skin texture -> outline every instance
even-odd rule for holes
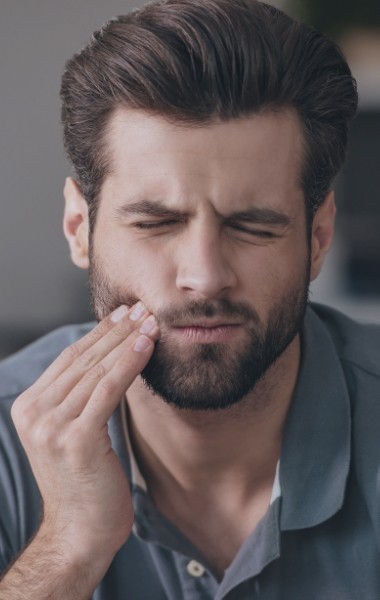
[[[297,119],[291,111],[253,115],[244,119],[200,127],[182,127],[140,112],[120,110],[111,119],[107,141],[112,168],[103,186],[98,216],[90,249],[87,205],[76,182],[68,178],[65,189],[66,205],[64,227],[74,263],[83,268],[94,267],[105,276],[112,296],[93,298],[99,317],[106,317],[94,332],[66,351],[35,385],[16,401],[13,417],[44,499],[44,516],[39,532],[0,584],[0,599],[19,600],[26,597],[86,599],[104,574],[118,548],[129,535],[133,517],[126,478],[110,446],[105,423],[122,397],[127,396],[131,435],[135,453],[156,505],[199,547],[219,578],[267,508],[281,446],[283,426],[296,382],[300,358],[299,338],[297,334],[246,396],[221,411],[185,410],[163,401],[146,386],[139,375],[153,354],[154,341],[161,335],[184,360],[195,360],[201,346],[227,344],[231,356],[239,352],[247,338],[247,322],[237,323],[231,332],[211,327],[219,317],[225,320],[223,298],[234,306],[245,305],[265,330],[274,311],[294,297],[304,298],[308,280],[317,277],[332,239],[335,207],[330,193],[314,218],[310,241],[306,235],[304,200],[298,177],[302,158],[302,137]],[[144,317],[132,322],[127,314],[117,325],[104,315],[122,300],[128,304],[139,298],[160,322],[144,337],[151,340],[144,353],[132,349]],[[189,306],[197,306],[197,323],[186,321],[186,332],[177,332],[169,315],[190,315]],[[251,211],[250,220],[234,214]],[[212,318],[205,306],[215,309]]]
[[[114,115],[108,138],[118,151],[113,156],[113,172],[104,186],[97,224],[91,246],[90,261],[93,302],[98,319],[121,303],[142,297],[159,320],[162,335],[152,359],[143,374],[151,389],[176,407],[213,409],[224,408],[241,400],[293,339],[303,319],[309,281],[309,249],[306,241],[302,191],[298,185],[297,177],[301,160],[301,142],[295,117],[284,119],[275,114],[237,122],[192,129],[171,125],[161,119],[153,119],[139,113]],[[223,343],[202,343],[199,332],[183,326],[205,320],[235,328]],[[141,273],[147,276],[151,286],[147,291]],[[253,176],[249,164],[258,164]],[[278,166],[275,173],[268,154]],[[250,141],[253,137],[257,138],[255,148]]]
[[[6,575],[0,586],[0,598],[10,600],[23,597],[54,598],[88,598],[114,555],[129,533],[133,520],[129,489],[123,470],[111,446],[107,428],[107,422],[123,394],[151,356],[159,330],[154,318],[144,308],[138,315],[124,307],[104,320],[89,334],[65,350],[37,381],[14,402],[12,416],[21,440],[27,453],[44,501],[42,524],[33,541]],[[103,545],[104,551],[92,554],[92,548]]]
[[[228,408],[241,401],[254,387],[294,338],[302,324],[308,296],[308,260],[304,268],[305,278],[269,303],[266,323],[260,319],[253,307],[246,303],[233,301],[223,296],[213,299],[188,300],[181,306],[168,307],[156,314],[161,330],[161,335],[151,359],[141,374],[144,382],[152,392],[174,407],[189,410],[217,411]],[[112,285],[98,266],[99,261],[92,255],[90,277],[93,303],[99,316],[107,313],[122,302],[129,303],[129,299],[118,287]]]

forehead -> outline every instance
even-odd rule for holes
[[[234,120],[197,125],[181,124],[170,122],[162,117],[136,110],[118,109],[111,117],[105,141],[110,168],[103,187],[102,196],[108,196],[116,201],[131,198],[156,198],[177,204],[195,198],[211,199],[220,202],[249,198],[257,201],[264,198],[274,204],[301,192],[300,179],[303,141],[300,124],[294,112],[289,110],[256,114]]]

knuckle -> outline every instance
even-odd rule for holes
[[[14,402],[11,408],[11,417],[18,431],[28,431],[34,420],[35,416],[35,411],[33,410],[33,406],[27,393],[22,393]]]
[[[77,359],[77,364],[81,370],[87,371],[95,367],[97,363],[98,359],[97,358],[94,354],[90,352],[87,352],[83,354]]]
[[[32,435],[35,446],[51,451],[59,447],[60,438],[58,434],[58,430],[57,425],[54,419],[49,415],[44,418],[34,430]]]
[[[78,343],[75,343],[67,347],[61,352],[60,357],[61,361],[66,364],[70,364],[76,360],[77,360],[80,355],[80,349]]]
[[[57,447],[59,439],[58,433],[58,428],[54,418],[50,413],[42,416],[29,408],[19,410],[16,405],[14,422],[21,439],[26,448],[38,450],[42,448],[50,451]]]
[[[110,377],[105,377],[99,382],[98,387],[98,391],[99,391],[101,395],[110,395],[114,393],[118,386],[116,381]]]
[[[24,433],[30,431],[30,419],[28,415],[21,411],[14,409],[11,414],[12,418],[14,424],[16,429],[22,438]]]
[[[106,368],[103,363],[100,362],[90,368],[86,374],[86,380],[89,381],[96,381],[94,382],[101,380],[105,377],[107,371]]]
[[[111,332],[113,336],[116,340],[121,341],[125,339],[129,334],[132,330],[132,322],[128,320],[128,321],[120,323],[120,325],[112,329]]]
[[[101,322],[88,333],[86,337],[90,344],[94,344],[99,341],[100,338],[105,334],[106,330],[106,328],[104,322]]]
[[[42,393],[38,399],[41,403],[43,405],[48,405],[51,399],[56,399],[62,397],[62,389],[60,384],[59,381],[53,381],[53,382],[49,384],[48,388]]]
[[[20,395],[13,403],[11,407],[11,416],[12,420],[14,423],[18,422],[19,418],[21,415],[21,397]]]
[[[113,328],[114,328],[114,323],[110,319],[110,315],[109,315],[101,321],[86,335],[86,339],[92,344],[94,344],[97,342]]]

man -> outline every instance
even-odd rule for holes
[[[380,413],[379,329],[361,326],[329,308],[308,305],[308,285],[319,273],[333,237],[335,207],[331,184],[344,159],[348,124],[357,110],[356,88],[345,60],[334,43],[271,7],[253,0],[165,0],[110,22],[67,64],[62,83],[63,121],[66,147],[77,176],[66,181],[64,229],[75,265],[89,270],[94,311],[100,324],[62,328],[5,361],[1,368],[1,567],[0,600],[171,599],[374,599],[380,596],[379,444],[377,431]]]

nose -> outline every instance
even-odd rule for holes
[[[237,278],[232,265],[232,256],[227,257],[228,251],[226,244],[218,230],[204,224],[199,227],[194,227],[182,241],[178,255],[176,285],[179,290],[193,293],[197,296],[210,299],[219,297],[236,286]]]

